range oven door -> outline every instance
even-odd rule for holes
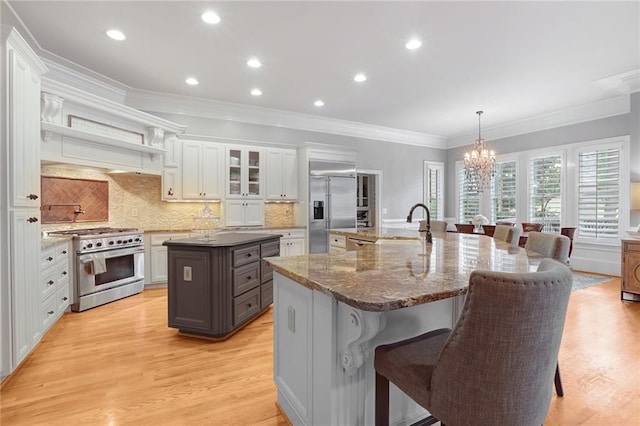
[[[76,261],[76,266],[78,289],[78,296],[83,296],[116,287],[139,281],[144,279],[144,247],[131,247],[94,253],[82,254],[77,256]],[[101,273],[94,273],[99,270],[105,270]],[[93,261],[101,263],[100,267]]]

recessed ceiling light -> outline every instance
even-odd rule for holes
[[[210,24],[218,24],[221,20],[220,16],[214,12],[212,11],[207,11],[201,15],[202,20],[207,23]]]
[[[113,29],[106,31],[107,36],[114,40],[121,41],[125,40],[126,38],[125,34],[120,31],[116,29]]]
[[[406,48],[410,50],[418,49],[418,48],[422,46],[422,42],[420,40],[416,39],[410,39],[405,45]]]
[[[252,68],[257,68],[261,67],[262,64],[261,63],[258,59],[254,58],[252,58],[247,61],[247,65]]]
[[[354,81],[359,82],[363,82],[367,80],[367,79],[366,75],[362,73],[359,73],[354,76]]]
[[[262,91],[259,89],[255,88],[251,90],[251,94],[254,96],[260,96],[262,95]]]
[[[199,82],[196,78],[190,77],[185,80],[186,84],[191,85],[198,85],[199,83]]]
[[[317,107],[321,107],[325,105],[323,101],[321,100],[316,100],[314,103],[315,106]]]

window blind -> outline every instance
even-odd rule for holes
[[[620,148],[615,148],[580,153],[578,167],[578,218],[579,234],[581,238],[613,239],[619,237],[620,193]]]
[[[458,219],[460,223],[468,223],[472,220],[474,216],[478,215],[480,211],[480,194],[477,190],[470,189],[465,176],[464,168],[461,168],[458,172],[458,192],[459,196],[458,203],[459,208]]]
[[[492,183],[491,192],[491,215],[490,219],[491,223],[495,223],[499,221],[516,221],[517,177],[516,161],[510,161],[495,164],[495,176]]]
[[[425,197],[426,203],[430,211],[432,218],[441,220],[444,216],[443,182],[444,164],[426,164],[425,168],[426,178],[425,192],[426,191]]]
[[[529,208],[528,221],[535,223],[544,223],[543,231],[549,233],[559,233],[562,206],[561,189],[562,159],[560,155],[553,155],[542,157],[530,159],[529,170]]]

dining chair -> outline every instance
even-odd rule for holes
[[[567,236],[556,234],[549,234],[538,232],[529,232],[524,248],[528,251],[536,252],[538,254],[544,257],[556,260],[564,264],[568,264],[569,260],[569,254],[570,240]]]
[[[572,275],[567,267],[553,260],[543,259],[535,273],[511,273],[477,270],[470,274],[467,296],[462,312],[453,330],[440,329],[398,342],[379,346],[375,349],[374,366],[376,373],[375,396],[375,425],[389,425],[389,382],[393,383],[404,393],[428,411],[431,416],[415,424],[432,424],[438,421],[450,425],[542,425],[549,409],[554,377],[572,283]]]
[[[493,234],[493,238],[497,240],[503,241],[509,243],[514,247],[518,247],[519,240],[521,233],[521,229],[513,226],[507,225],[496,225],[495,230]]]
[[[569,254],[569,258],[571,257],[573,245],[573,241],[576,229],[578,228],[574,227],[561,227],[560,230],[560,234],[563,235],[567,236],[570,240]]]
[[[457,232],[462,233],[469,233],[467,234],[473,233],[475,226],[472,224],[461,224],[457,223],[459,224],[455,224],[457,231]]]
[[[432,220],[430,225],[431,227],[431,231],[434,232],[446,232],[447,226],[447,222],[445,221],[436,220]]]
[[[493,236],[496,226],[497,225],[482,225],[483,230],[485,235],[491,237]]]
[[[524,223],[523,221],[522,226],[522,231],[526,233],[527,232],[542,232],[544,225],[543,223]]]

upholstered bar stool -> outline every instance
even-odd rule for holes
[[[431,231],[434,232],[446,232],[447,226],[447,221],[433,220],[431,222]]]
[[[493,235],[494,239],[502,241],[509,243],[514,247],[518,246],[520,236],[522,231],[518,228],[508,225],[496,225]]]
[[[375,351],[374,365],[376,372],[376,425],[389,425],[389,382],[393,383],[404,393],[427,410],[432,416],[415,424],[432,424],[439,420],[448,426],[467,425],[514,425],[523,426],[543,424],[550,404],[556,362],[560,346],[572,281],[572,275],[568,268],[556,261],[543,259],[535,273],[509,273],[477,270],[471,273],[467,296],[462,313],[453,330],[440,329],[400,342],[378,346]]]

